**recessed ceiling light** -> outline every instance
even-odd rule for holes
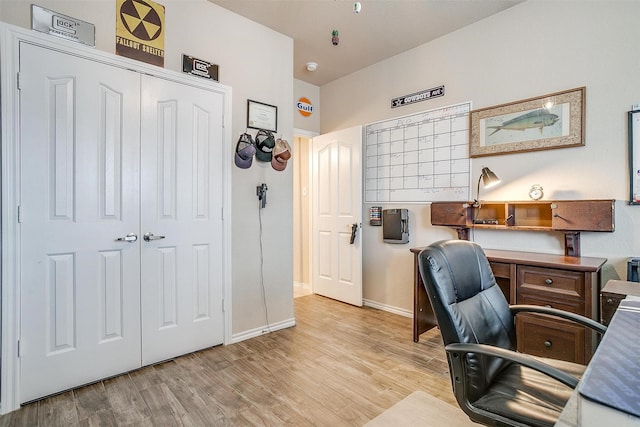
[[[317,63],[313,62],[308,62],[306,65],[307,70],[311,72],[315,71],[317,69],[318,65]]]

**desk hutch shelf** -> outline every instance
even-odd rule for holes
[[[573,200],[551,201],[495,201],[475,203],[471,202],[435,202],[431,204],[431,224],[451,227],[456,229],[460,239],[469,240],[470,229],[514,230],[527,231],[552,231],[563,232],[565,236],[565,256],[580,256],[580,232],[586,231],[601,232],[614,232],[615,200],[607,200]]]

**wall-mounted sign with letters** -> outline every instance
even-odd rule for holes
[[[33,4],[31,5],[32,15],[32,29],[41,32],[78,42],[90,46],[95,46],[95,26],[90,23],[52,11]]]
[[[411,94],[402,96],[391,100],[391,108],[395,108],[406,105],[427,100],[433,98],[444,96],[445,90],[444,85],[438,87],[425,90]]]
[[[214,80],[219,82],[219,78],[218,74],[219,70],[219,66],[210,62],[196,58],[183,54],[182,56],[183,72],[206,78]]]
[[[116,54],[159,66],[164,67],[164,33],[165,7],[150,0],[116,0]]]
[[[313,106],[311,102],[308,98],[304,97],[301,97],[296,104],[296,107],[302,116],[307,117],[309,117],[313,112]]]

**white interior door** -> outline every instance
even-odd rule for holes
[[[223,228],[222,215],[223,197],[222,130],[223,96],[219,94],[149,76],[143,76],[143,104],[141,206],[141,234],[152,233],[151,240],[142,239],[142,363],[146,365],[223,342],[223,313],[222,308],[223,286]]]
[[[21,369],[20,403],[132,369],[140,366],[140,273],[139,244],[115,240],[130,233],[137,233],[139,226],[139,76],[135,73],[24,43],[20,44],[21,161],[20,165],[21,303],[20,365]]]
[[[312,207],[312,288],[315,293],[358,306],[362,306],[362,253],[361,236],[362,212],[362,178],[361,163],[362,127],[358,126],[314,137],[312,143],[312,188],[313,194]],[[352,244],[351,237],[354,223],[358,232]]]

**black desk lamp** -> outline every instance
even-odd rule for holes
[[[480,207],[480,201],[479,193],[481,180],[483,183],[484,188],[489,188],[494,186],[500,183],[501,181],[496,174],[487,167],[483,167],[477,185],[477,193],[476,191],[477,198],[474,202],[474,207]]]

